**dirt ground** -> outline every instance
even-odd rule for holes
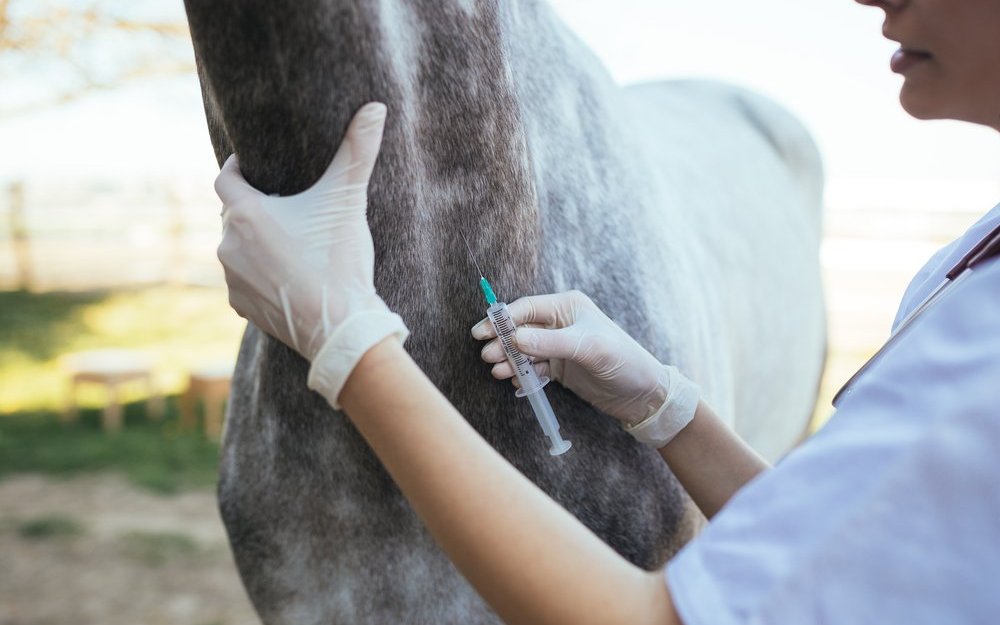
[[[16,476],[0,481],[0,625],[169,625],[227,625],[259,623],[235,571],[212,491],[194,492],[165,497],[137,489],[121,476],[107,474],[59,480],[36,476]]]

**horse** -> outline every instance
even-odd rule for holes
[[[624,88],[614,83],[598,60],[542,0],[299,0],[293,4],[249,0],[185,0],[210,137],[219,163],[235,151],[247,181],[266,193],[285,195],[308,189],[329,163],[352,114],[367,101],[384,101],[389,109],[382,150],[369,186],[369,222],[375,244],[375,288],[413,331],[405,346],[422,369],[483,437],[516,467],[626,559],[649,570],[660,566],[696,532],[701,519],[657,452],[636,442],[609,419],[555,383],[546,390],[572,450],[553,458],[530,409],[509,384],[493,381],[468,330],[485,312],[463,235],[498,294],[507,298],[578,288],[664,363],[674,364],[701,386],[705,399],[759,451],[773,460],[795,443],[811,413],[824,356],[825,324],[818,263],[822,170],[818,151],[806,129],[779,105],[751,91],[712,81],[659,81]],[[306,387],[308,363],[281,343],[249,324],[239,348],[220,459],[219,506],[242,581],[263,623],[498,623],[498,619],[447,559],[347,418]]]

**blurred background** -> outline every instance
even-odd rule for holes
[[[220,230],[212,182],[217,171],[206,129],[188,34],[180,1],[135,2],[110,0],[0,0],[0,625],[55,623],[144,623],[229,624],[255,621],[231,561],[214,503],[213,489],[224,396],[243,323],[228,307],[214,250]],[[1000,142],[992,131],[952,122],[914,122],[897,107],[898,78],[887,69],[894,46],[880,37],[881,13],[846,0],[817,3],[783,0],[695,2],[556,0],[553,5],[623,83],[674,77],[708,77],[740,83],[769,95],[798,115],[813,132],[825,158],[828,179],[822,264],[830,314],[831,354],[814,424],[827,418],[831,394],[886,337],[902,289],[927,257],[1000,200]]]

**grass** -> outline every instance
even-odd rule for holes
[[[57,413],[48,412],[28,412],[0,417],[0,478],[18,473],[39,473],[59,477],[68,477],[79,473],[113,471],[124,474],[135,484],[158,493],[168,494],[190,489],[209,488],[215,485],[218,459],[218,446],[199,431],[183,431],[178,424],[174,398],[168,398],[166,418],[159,423],[147,420],[142,402],[125,405],[125,425],[121,432],[109,435],[100,429],[100,415],[97,409],[83,410],[78,422],[67,424],[59,422]]]
[[[80,472],[115,471],[125,474],[133,483],[162,494],[215,485],[218,447],[198,432],[181,431],[177,424],[175,398],[168,399],[166,419],[151,423],[145,416],[146,388],[123,388],[125,424],[121,433],[106,435],[99,426],[99,414],[106,398],[102,387],[84,386],[78,398],[81,418],[73,424],[60,423],[58,417],[66,399],[67,377],[60,358],[72,352],[103,348],[136,349],[153,355],[158,364],[156,379],[162,393],[177,394],[185,387],[187,372],[196,367],[234,359],[244,323],[228,307],[225,290],[195,287],[156,286],[129,290],[87,293],[34,293],[22,291],[0,292],[0,477],[27,472],[67,477]]]
[[[161,566],[171,559],[180,558],[189,558],[199,555],[203,552],[197,542],[187,535],[170,532],[155,532],[133,531],[125,534],[120,538],[124,552],[129,557],[150,566]]]
[[[67,381],[60,359],[63,355],[77,351],[108,348],[136,349],[152,354],[158,363],[157,380],[165,392],[180,392],[186,380],[186,372],[200,365],[234,360],[244,323],[229,307],[224,289],[157,286],[132,290],[91,293],[33,293],[22,291],[0,292],[0,414],[36,410],[59,410],[65,400]],[[85,405],[98,406],[104,401],[103,389],[85,387],[80,398]],[[142,390],[133,389],[125,400],[143,399]]]
[[[22,537],[34,540],[57,538],[71,538],[84,533],[84,528],[82,524],[71,517],[55,514],[57,515],[48,515],[20,522],[17,527],[17,531]]]

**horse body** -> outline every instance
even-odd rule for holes
[[[698,82],[655,83],[621,90],[592,55],[539,1],[308,0],[289,6],[256,1],[186,0],[212,140],[220,162],[235,150],[247,180],[265,192],[288,194],[307,188],[325,169],[353,112],[369,100],[387,102],[389,114],[382,152],[370,185],[369,219],[376,247],[376,288],[413,331],[406,347],[425,372],[490,444],[623,556],[648,569],[661,565],[692,533],[686,497],[656,453],[636,443],[609,420],[557,385],[546,388],[572,451],[554,459],[527,405],[490,377],[467,330],[485,314],[461,234],[466,234],[492,283],[508,301],[522,295],[579,288],[663,361],[676,364],[703,387],[707,399],[771,458],[790,446],[808,418],[821,365],[824,336],[818,273],[819,169],[815,147],[797,123],[769,102],[733,87]],[[446,559],[349,421],[304,386],[308,364],[286,347],[249,325],[240,349],[222,454],[219,496],[223,519],[247,591],[265,623],[494,623],[498,621]]]

